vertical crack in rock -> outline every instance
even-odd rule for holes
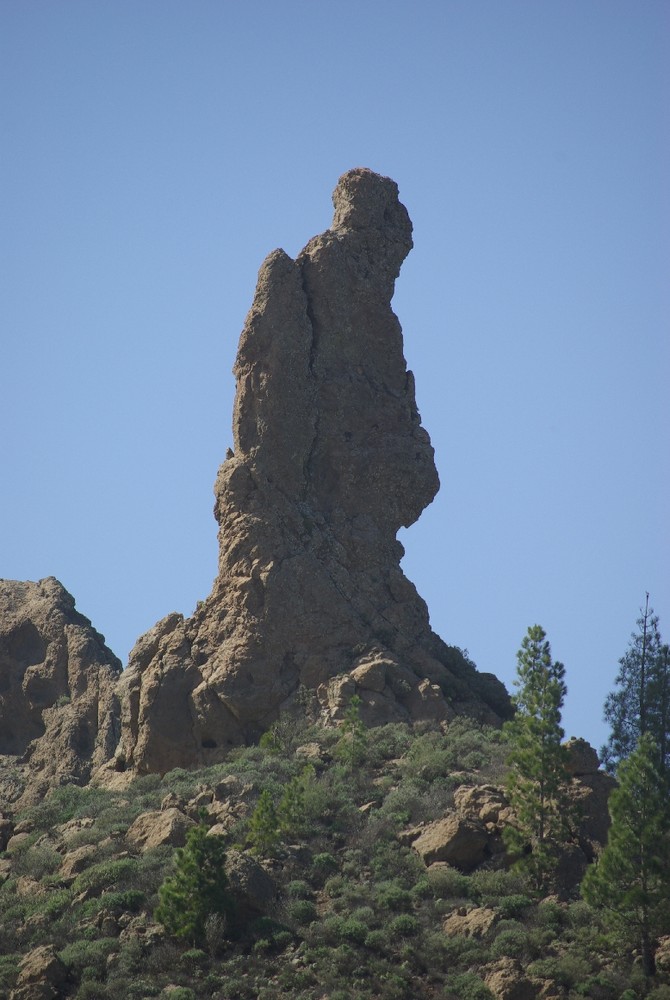
[[[393,181],[361,167],[342,175],[333,196],[335,210],[332,228],[309,241],[295,261],[277,249],[261,265],[254,299],[242,332],[234,370],[237,385],[233,417],[234,448],[220,468],[215,485],[215,515],[219,525],[219,568],[212,592],[189,621],[170,615],[137,643],[124,678],[123,763],[145,772],[218,760],[230,745],[255,739],[294,698],[300,684],[316,692],[324,717],[337,717],[353,692],[358,691],[368,723],[421,718],[447,719],[459,711],[493,721],[509,713],[509,700],[501,682],[481,674],[430,630],[427,607],[400,569],[403,548],[396,538],[399,527],[412,525],[440,488],[433,451],[416,406],[413,377],[404,359],[401,327],[390,303],[402,262],[412,247],[412,225]],[[195,731],[196,752],[186,735]]]

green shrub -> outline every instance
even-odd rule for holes
[[[172,987],[168,992],[164,991],[162,995],[167,1000],[196,1000],[196,994],[191,988],[182,986]]]
[[[106,860],[90,867],[83,872],[74,880],[72,888],[75,895],[86,891],[90,893],[99,893],[105,890],[124,883],[128,885],[132,884],[133,878],[139,867],[138,861],[133,858],[123,858],[119,859]]]
[[[378,767],[385,761],[402,757],[407,752],[412,740],[412,733],[408,725],[404,723],[393,723],[374,728],[368,731],[368,747],[367,756],[371,766]]]
[[[366,936],[364,943],[366,948],[382,953],[388,949],[389,945],[388,930],[379,928],[370,930]]]
[[[526,954],[528,947],[528,936],[523,926],[511,927],[502,930],[497,934],[491,948],[491,955],[495,958],[505,957],[520,958]]]
[[[40,913],[50,919],[54,919],[60,916],[71,904],[73,896],[72,892],[67,889],[57,889],[36,896],[30,900],[29,907],[31,913]]]
[[[342,875],[334,875],[325,882],[324,891],[328,897],[334,898],[342,895],[346,885],[346,881]]]
[[[404,913],[393,918],[389,924],[389,930],[392,935],[396,935],[402,937],[409,937],[417,934],[420,926],[416,917],[410,914]]]
[[[412,909],[413,900],[411,892],[403,888],[395,882],[383,882],[376,887],[376,901],[379,906],[384,909],[399,912],[404,911],[408,911]]]
[[[570,986],[576,981],[574,978],[574,970],[570,964],[564,965],[562,959],[555,957],[546,957],[532,962],[528,967],[528,973],[534,977],[554,980],[564,986]],[[586,975],[591,970],[586,966]],[[584,969],[582,966],[580,975],[584,973]]]
[[[191,948],[182,953],[180,960],[182,965],[191,971],[194,971],[207,963],[207,955],[205,951],[199,948]]]
[[[307,899],[312,897],[312,889],[304,880],[294,880],[289,882],[286,888],[286,892],[289,897],[295,899]]]
[[[23,956],[19,954],[7,954],[0,956],[0,990],[3,994],[8,996],[17,976],[18,970],[18,964]]]
[[[508,919],[520,917],[533,903],[532,899],[526,895],[518,894],[514,894],[499,899],[497,907],[501,915],[504,919]]]
[[[84,903],[81,911],[84,916],[90,916],[104,909],[114,912],[128,911],[135,913],[141,909],[146,900],[146,894],[140,890],[127,890],[109,891]],[[70,893],[65,894],[70,898]]]
[[[299,899],[289,903],[287,910],[287,914],[290,919],[301,925],[306,925],[317,919],[317,912],[316,907],[313,902],[305,899]]]
[[[338,935],[341,940],[356,944],[363,944],[368,934],[368,926],[362,921],[357,919],[352,916],[342,920],[338,929]]]
[[[119,944],[116,938],[102,938],[95,940],[77,940],[66,946],[59,954],[59,958],[68,969],[80,978],[84,969],[91,969],[90,978],[102,978],[105,972],[107,959],[110,954],[118,950]]]
[[[494,1000],[493,994],[479,977],[475,973],[467,972],[449,978],[447,996],[456,1000]]]
[[[469,875],[470,885],[469,894],[472,899],[486,906],[496,905],[499,900],[513,894],[523,894],[529,892],[529,884],[527,879],[524,875],[511,870],[497,869],[491,870],[481,869]]]
[[[435,896],[448,900],[467,899],[470,895],[470,877],[464,875],[454,868],[439,866],[431,866],[427,873],[427,878]]]
[[[413,903],[418,905],[422,901],[434,898],[434,893],[430,882],[426,876],[422,876],[411,888],[411,895]]]
[[[566,917],[567,910],[556,903],[552,900],[542,900],[537,908],[536,914],[539,925],[545,928],[551,928],[557,931],[560,929]]]
[[[108,995],[105,985],[96,979],[84,979],[79,986],[75,995],[75,1000],[104,1000]]]
[[[13,858],[13,870],[19,874],[28,876],[38,881],[51,874],[59,868],[63,857],[49,844],[40,843],[30,845],[24,850],[19,848]]]

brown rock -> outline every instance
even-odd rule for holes
[[[655,956],[656,964],[659,971],[666,972],[670,972],[670,934],[659,939]]]
[[[20,962],[16,989],[12,992],[10,1000],[50,1000],[58,995],[58,988],[65,980],[67,976],[67,970],[56,954],[55,949],[50,945],[38,947],[29,952]]]
[[[67,853],[64,857],[59,869],[58,875],[65,880],[74,880],[74,878],[92,864],[99,853],[99,849],[97,845],[83,845]]]
[[[26,766],[27,788],[19,805],[35,802],[62,779],[82,783],[87,781],[93,769],[112,755],[120,734],[118,702],[113,689],[122,665],[105,645],[103,637],[93,629],[89,620],[75,610],[74,600],[54,577],[36,583],[0,580],[0,754],[19,756]]]
[[[241,337],[235,367],[237,387],[233,419],[234,449],[220,468],[215,487],[215,513],[219,526],[219,573],[212,592],[189,620],[170,614],[137,642],[121,685],[124,700],[122,765],[149,772],[220,760],[230,746],[257,738],[295,697],[300,685],[312,691],[324,686],[340,702],[357,690],[368,692],[362,717],[371,722],[412,717],[444,719],[455,709],[493,722],[510,713],[508,694],[496,678],[478,673],[458,650],[447,647],[430,629],[426,606],[399,567],[403,550],[395,535],[400,527],[413,524],[439,487],[429,436],[420,424],[412,375],[405,365],[400,324],[389,305],[400,266],[412,246],[411,223],[392,180],[359,168],[341,177],[334,194],[333,227],[310,241],[295,261],[280,249],[270,254],[260,269],[255,296]]]
[[[610,820],[608,808],[608,800],[612,790],[617,786],[616,779],[601,770],[590,774],[584,774],[571,782],[570,794],[578,809],[579,821],[579,844],[589,860],[593,860],[599,849],[607,843]]]
[[[14,832],[14,826],[12,822],[9,818],[5,817],[0,814],[0,853],[4,852],[7,848],[7,846]]]
[[[510,958],[502,958],[494,966],[488,967],[484,982],[497,1000],[536,1000],[538,995],[537,988],[524,974],[519,962]]]
[[[252,857],[248,853],[235,850],[229,850],[226,856],[226,872],[228,876],[230,889],[237,901],[239,908],[242,912],[241,917],[245,918],[251,915],[265,914],[272,908],[277,896],[277,888],[275,882],[265,869]]]
[[[476,907],[464,913],[457,911],[448,916],[444,922],[443,927],[445,934],[449,937],[463,936],[477,938],[481,938],[492,928],[500,917],[494,910],[483,907]]]
[[[169,808],[164,810],[144,813],[137,817],[126,833],[126,841],[129,846],[144,852],[158,846],[167,845],[177,847],[185,846],[187,832],[197,824],[179,810],[174,808]]]
[[[21,846],[23,844],[30,839],[30,834],[27,832],[19,832],[14,834],[9,839],[6,845],[6,849],[9,854],[16,852]]]
[[[503,791],[495,785],[462,785],[454,790],[454,802],[457,809],[464,817],[480,821],[486,825],[492,825],[497,826],[501,820],[507,818],[509,811],[509,805]]]
[[[427,865],[440,861],[445,861],[463,871],[471,871],[485,859],[488,840],[488,836],[483,826],[456,814],[452,814],[426,826],[420,836],[412,842],[412,847],[417,851]]]
[[[596,750],[585,740],[581,738],[572,738],[566,742],[565,746],[568,752],[567,770],[572,776],[592,775],[598,772],[600,765],[600,761]]]

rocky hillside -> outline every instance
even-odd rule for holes
[[[502,783],[506,750],[500,731],[460,718],[447,725],[394,723],[366,731],[307,725],[302,718],[282,718],[258,746],[233,749],[226,762],[204,769],[138,777],[124,791],[68,785],[0,827],[0,988],[0,996],[14,1000],[148,1000],[279,1000],[374,1000],[632,1000],[644,996],[667,1000],[670,983],[670,938],[659,943],[654,991],[650,995],[634,953],[611,946],[597,913],[578,898],[581,874],[606,833],[604,804],[610,780],[597,770],[596,754],[580,740],[571,744],[572,796],[583,804],[581,822],[559,860],[550,897],[538,897],[524,877],[510,869],[500,832],[510,817]],[[224,845],[230,904],[227,919],[209,919],[197,941],[174,938],[156,918],[159,885],[173,872],[175,850],[198,825]]]

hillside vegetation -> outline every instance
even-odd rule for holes
[[[289,995],[297,1000],[362,1000],[372,997],[521,1000],[670,998],[670,979],[659,953],[657,975],[649,981],[635,955],[607,933],[597,911],[580,898],[578,885],[536,891],[528,876],[515,870],[500,835],[501,809],[493,810],[479,855],[448,863],[417,849],[419,835],[478,790],[493,801],[504,785],[508,749],[504,734],[459,717],[448,726],[393,724],[366,731],[358,722],[354,705],[339,730],[282,719],[258,746],[235,750],[225,763],[209,769],[139,777],[118,791],[69,785],[56,789],[44,802],[16,817],[8,851],[0,857],[0,996],[29,1000],[38,982],[52,990],[38,995],[93,1000],[142,1000],[151,996],[183,1000],[268,1000]],[[205,831],[225,852],[224,905],[185,931],[158,923],[156,909],[168,925],[169,892],[159,890],[168,878],[175,890],[175,844],[191,844],[179,854],[185,871],[192,846]]]

